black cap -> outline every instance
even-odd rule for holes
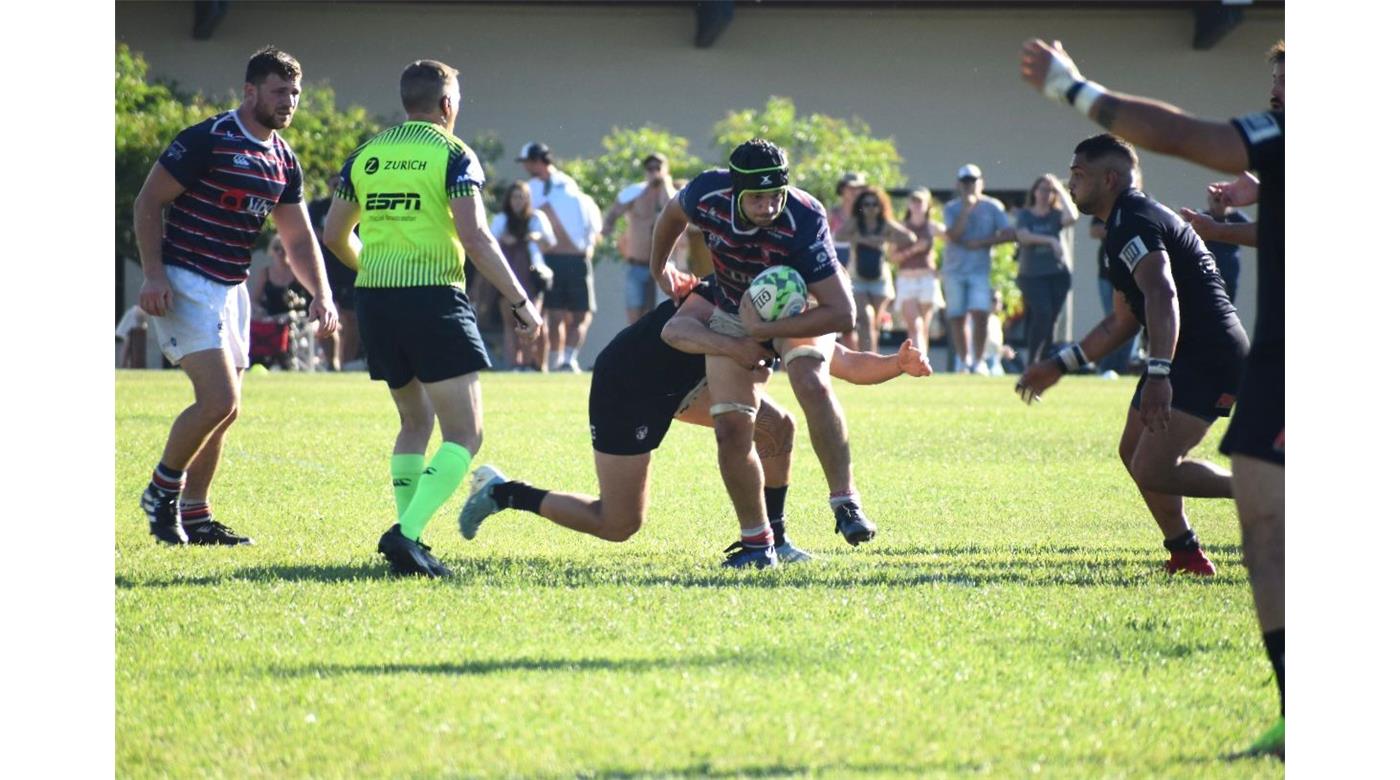
[[[516,161],[521,162],[528,160],[538,160],[547,162],[551,160],[551,155],[549,147],[543,143],[535,142],[530,142],[523,146]]]

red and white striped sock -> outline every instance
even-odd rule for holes
[[[207,501],[180,501],[180,510],[182,521],[185,525],[202,523],[212,519],[212,513]]]
[[[185,481],[185,472],[172,469],[159,462],[153,471],[150,484],[158,491],[168,494],[179,494],[183,489]]]
[[[773,545],[774,537],[770,524],[765,520],[761,526],[750,529],[741,528],[741,542],[744,547],[763,549]]]

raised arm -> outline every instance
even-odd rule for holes
[[[1072,105],[1100,125],[1130,142],[1153,151],[1185,159],[1222,172],[1239,173],[1249,167],[1248,151],[1242,138],[1230,123],[1197,118],[1166,102],[1114,92],[1082,77],[1074,63],[1057,40],[1052,46],[1039,38],[1023,43],[1021,55],[1021,73],[1024,80],[1051,99]]]

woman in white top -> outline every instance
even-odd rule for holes
[[[547,287],[551,274],[543,259],[543,253],[550,250],[557,241],[549,221],[533,209],[528,184],[516,180],[508,187],[505,199],[506,209],[493,217],[491,228],[513,273],[520,282],[530,300],[534,301],[537,308],[542,305],[543,293],[542,284]],[[504,368],[508,370],[526,366],[541,367],[543,358],[541,351],[543,340],[538,340],[528,356],[516,341],[515,322],[509,303],[504,297],[496,296],[496,304],[502,323]]]
[[[918,239],[913,245],[893,252],[891,257],[897,266],[896,289],[896,304],[909,335],[921,351],[927,352],[931,321],[942,301],[942,295],[935,272],[934,254],[934,238],[944,235],[945,225],[930,218],[931,194],[927,188],[918,188],[910,193],[903,223]]]

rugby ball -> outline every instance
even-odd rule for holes
[[[747,293],[756,311],[764,321],[773,321],[795,315],[803,311],[806,305],[807,290],[805,282],[797,270],[789,266],[775,265],[766,269],[755,277],[748,288]]]

